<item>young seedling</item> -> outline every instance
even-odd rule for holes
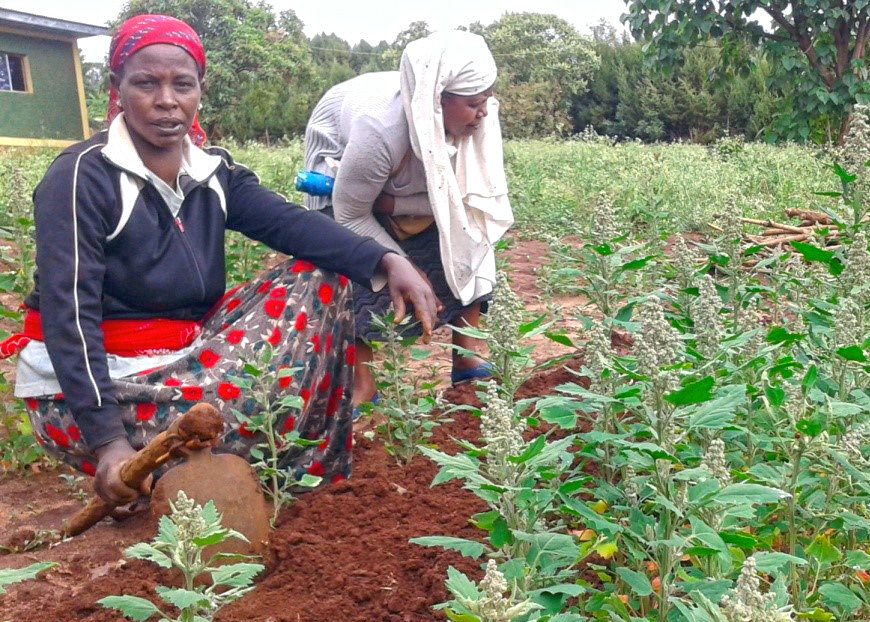
[[[281,509],[291,503],[295,498],[293,494],[294,489],[315,487],[320,484],[322,478],[307,473],[297,480],[291,471],[282,466],[282,461],[291,449],[320,445],[322,440],[303,439],[296,430],[284,431],[278,429],[278,421],[290,411],[301,409],[304,401],[297,395],[276,395],[276,387],[281,379],[290,377],[298,370],[293,368],[278,368],[273,364],[274,352],[271,347],[265,347],[258,365],[247,363],[244,367],[245,376],[235,379],[235,383],[257,403],[257,413],[249,416],[234,408],[232,413],[244,424],[248,432],[261,434],[263,440],[249,451],[255,461],[252,466],[259,476],[265,492],[273,504],[273,515],[271,520],[273,527]]]
[[[386,450],[397,458],[400,464],[407,464],[417,454],[417,446],[425,443],[432,435],[432,430],[446,420],[445,406],[436,393],[438,382],[430,379],[419,380],[416,374],[410,373],[411,360],[421,361],[427,359],[429,352],[412,346],[416,343],[417,337],[403,337],[401,331],[410,324],[408,319],[397,325],[394,321],[394,316],[392,312],[382,316],[373,315],[372,326],[381,333],[382,340],[371,344],[380,355],[378,364],[371,367],[380,398],[373,410],[383,415],[385,420],[379,431],[383,433]]]
[[[160,518],[157,537],[151,543],[139,543],[125,550],[125,557],[153,562],[162,568],[175,568],[183,576],[182,587],[157,586],[156,591],[162,601],[178,610],[179,615],[175,618],[148,599],[129,595],[105,597],[97,602],[104,607],[120,611],[126,618],[141,622],[160,615],[160,622],[210,622],[217,611],[251,590],[254,577],[264,569],[264,565],[248,561],[250,556],[217,553],[205,560],[203,554],[206,548],[223,542],[230,538],[246,539],[236,531],[222,527],[220,515],[211,500],[204,506],[198,505],[180,490],[177,499],[170,503],[171,513]],[[209,574],[211,581],[206,584],[196,579]]]

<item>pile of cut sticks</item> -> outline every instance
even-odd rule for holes
[[[788,217],[799,220],[801,224],[795,225],[779,223],[769,219],[765,220],[746,218],[740,218],[741,222],[760,226],[765,228],[760,235],[747,235],[746,238],[754,244],[766,247],[771,247],[787,245],[792,242],[804,242],[808,241],[825,246],[830,249],[838,247],[839,232],[833,225],[830,217],[824,213],[794,208],[789,208],[784,211]]]

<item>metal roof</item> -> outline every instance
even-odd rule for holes
[[[10,27],[42,33],[76,38],[103,35],[109,35],[109,28],[54,18],[7,9],[0,7],[0,26]]]

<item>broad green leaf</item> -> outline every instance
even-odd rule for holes
[[[793,563],[797,565],[807,565],[807,560],[781,552],[769,551],[758,552],[753,555],[756,561],[756,565],[758,572],[765,574],[774,574],[781,568],[789,563]]]
[[[463,556],[477,559],[484,554],[485,548],[482,543],[466,539],[446,536],[427,536],[409,539],[410,543],[428,547],[438,547],[459,552]]]
[[[139,559],[149,561],[163,568],[169,568],[173,565],[171,559],[166,555],[155,548],[152,545],[142,542],[129,547],[124,551],[124,555],[129,558]]]
[[[814,364],[808,368],[806,373],[802,381],[802,387],[805,394],[814,386],[818,377],[818,367]]]
[[[623,531],[622,527],[616,523],[610,521],[598,514],[590,508],[582,501],[572,498],[563,498],[565,505],[565,511],[583,518],[586,524],[585,526],[599,532],[609,535],[614,535]]]
[[[556,343],[569,347],[575,347],[575,345],[571,339],[566,335],[562,333],[556,333],[548,331],[544,333],[547,338]]]
[[[493,547],[497,549],[501,548],[504,545],[513,542],[513,536],[504,518],[499,516],[493,524],[490,534],[489,540]]]
[[[798,620],[812,622],[831,622],[835,619],[834,615],[819,608],[812,610],[813,611],[797,613]]]
[[[867,358],[862,348],[856,344],[852,346],[839,348],[836,350],[836,354],[845,360],[859,362],[867,362]]]
[[[653,591],[651,584],[647,576],[639,572],[623,567],[619,567],[615,571],[623,581],[631,587],[638,596],[643,597],[651,595]]]
[[[18,583],[24,581],[33,579],[41,572],[42,572],[58,565],[52,562],[38,562],[22,568],[6,569],[0,569],[0,595],[6,593],[3,586]]]
[[[201,548],[205,548],[224,541],[227,537],[227,535],[221,532],[217,532],[201,537],[193,539],[194,544]]]
[[[637,270],[647,265],[648,262],[655,257],[655,255],[651,255],[636,260],[630,261],[621,265],[619,269],[622,271],[630,271]]]
[[[215,585],[228,585],[234,587],[246,587],[252,584],[254,577],[264,570],[263,564],[251,563],[237,563],[235,564],[221,566],[211,571],[212,580]]]
[[[844,585],[838,582],[830,582],[822,585],[818,588],[818,592],[822,595],[822,599],[830,606],[834,607],[848,614],[860,608],[864,603],[858,596]]]
[[[730,385],[717,391],[714,399],[699,406],[689,418],[689,428],[722,429],[731,423],[736,411],[746,400],[746,385]]]
[[[207,605],[209,601],[208,597],[199,592],[180,588],[166,588],[162,586],[157,586],[156,591],[163,600],[179,609],[186,609],[193,606],[203,607]]]
[[[812,244],[801,242],[793,242],[789,243],[797,252],[801,254],[806,261],[811,262],[816,262],[829,263],[834,256],[834,253],[830,251],[824,250]]]
[[[803,335],[799,333],[792,333],[781,327],[772,327],[766,337],[766,341],[773,344],[790,343],[802,339]]]
[[[596,394],[574,383],[566,383],[555,387],[556,390],[560,392],[575,396],[588,399],[595,402],[612,402],[616,401],[615,399]]]
[[[712,399],[711,389],[713,388],[715,382],[712,376],[708,376],[700,380],[689,384],[679,390],[669,394],[664,398],[670,403],[676,405],[686,405],[702,403]]]
[[[775,503],[785,498],[789,497],[789,494],[781,490],[774,488],[757,484],[745,483],[735,483],[727,486],[716,495],[716,501],[725,504],[741,504],[745,503],[754,504],[762,504]]]
[[[576,411],[563,404],[554,404],[554,405],[541,408],[538,412],[540,419],[544,421],[558,426],[563,429],[572,429],[576,427],[577,417]]]
[[[829,564],[838,561],[842,555],[840,551],[832,544],[829,536],[825,535],[820,535],[806,548],[806,554],[821,563],[825,563]]]
[[[148,619],[154,615],[160,613],[159,609],[150,601],[143,598],[132,596],[108,596],[97,601],[97,603],[106,608],[118,609],[124,616],[138,622],[142,622]]]
[[[447,569],[447,578],[444,584],[454,596],[464,598],[470,600],[476,600],[480,598],[480,593],[476,585],[463,573],[452,566]]]
[[[866,570],[870,569],[870,556],[865,551],[859,550],[853,550],[846,553],[845,563],[851,568],[856,569]]]
[[[848,173],[840,164],[835,162],[833,166],[836,174],[841,180],[844,183],[848,184],[853,182],[857,179],[857,175]]]
[[[719,532],[719,535],[724,542],[746,550],[754,550],[758,545],[758,540],[750,535],[743,533],[739,533]]]
[[[579,556],[580,550],[573,536],[557,533],[526,533],[515,530],[511,532],[517,540],[531,543],[526,559],[528,563],[534,561],[540,566],[542,572],[554,572],[560,569],[573,565]]]
[[[480,618],[474,615],[470,614],[456,612],[451,609],[445,609],[444,612],[448,619],[452,622],[480,622]]]
[[[535,438],[532,442],[528,444],[524,451],[518,456],[509,458],[510,461],[517,464],[522,464],[539,455],[543,450],[546,444],[546,437],[542,435]]]

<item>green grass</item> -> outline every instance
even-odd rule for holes
[[[590,217],[590,208],[599,192],[607,193],[625,221],[642,225],[656,221],[656,230],[670,232],[697,229],[730,207],[728,201],[735,201],[745,215],[780,217],[785,207],[818,208],[830,200],[813,195],[816,191],[834,189],[836,178],[823,159],[807,148],[794,145],[781,147],[762,144],[748,144],[736,155],[721,156],[716,150],[697,145],[681,144],[644,145],[637,143],[618,144],[535,140],[507,142],[505,149],[505,161],[518,230],[523,233],[571,231]]]
[[[827,163],[810,148],[794,145],[747,144],[735,153],[724,155],[714,148],[685,144],[645,145],[631,142],[613,145],[605,141],[596,142],[531,140],[506,142],[505,163],[518,232],[529,236],[544,231],[554,234],[576,230],[578,224],[587,222],[596,194],[605,191],[628,222],[642,224],[656,221],[658,231],[694,230],[729,208],[729,202],[734,200],[745,215],[780,217],[786,207],[817,209],[829,204],[830,200],[812,193],[836,188],[836,178]],[[253,169],[266,186],[297,202],[303,198],[293,187],[295,175],[302,165],[302,144],[299,139],[283,145],[268,148],[258,144],[226,145],[237,161]],[[51,150],[25,151],[7,150],[0,153],[0,172],[13,167],[21,172],[26,185],[9,185],[9,175],[0,175],[0,228],[14,228],[17,218],[29,217],[29,193],[44,173],[56,152]]]
[[[670,232],[695,229],[727,209],[732,199],[747,216],[781,217],[786,207],[817,209],[829,204],[830,200],[813,194],[818,191],[836,189],[837,180],[826,161],[810,148],[794,145],[747,144],[735,154],[723,155],[714,148],[685,144],[644,145],[639,143],[621,143],[539,140],[507,141],[505,148],[505,164],[518,232],[524,234],[569,232],[588,219],[595,196],[602,191],[610,195],[615,206],[629,222],[641,224],[657,220],[657,230]],[[229,146],[236,159],[256,170],[265,185],[296,201],[303,197],[292,188],[295,174],[302,164],[302,146],[299,140],[285,146],[268,148],[258,145]]]

